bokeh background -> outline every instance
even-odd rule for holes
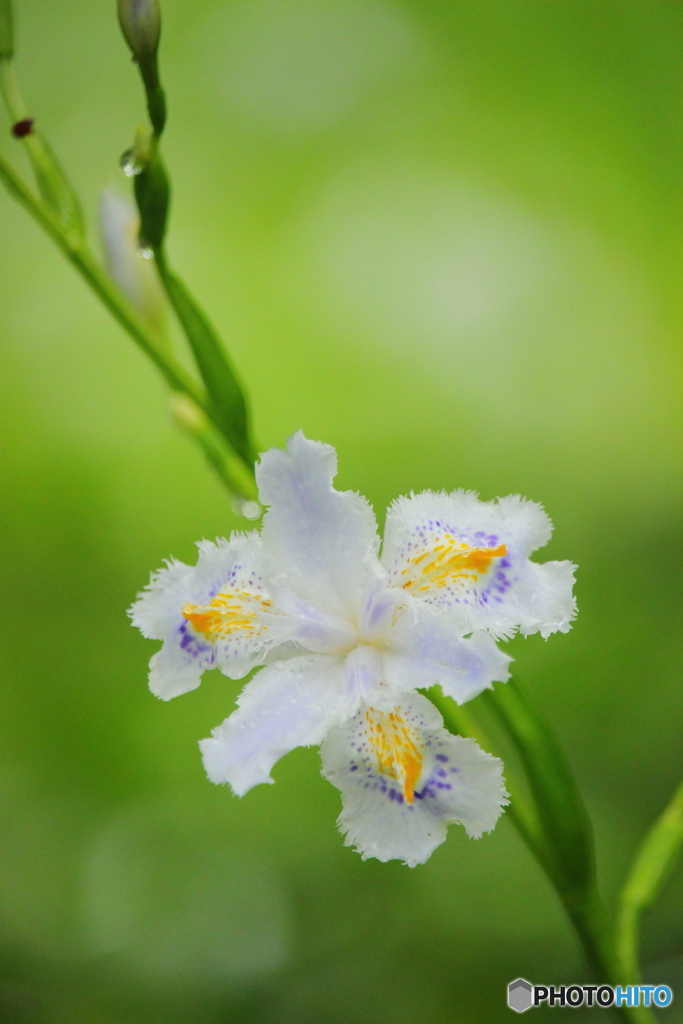
[[[414,489],[468,486],[487,498],[516,491],[545,503],[557,527],[547,555],[578,561],[580,616],[570,635],[512,642],[517,674],[565,743],[595,822],[604,890],[611,897],[643,830],[663,806],[683,772],[681,581],[683,249],[683,7],[675,0],[164,0],[163,66],[172,114],[165,147],[175,186],[171,255],[223,333],[250,392],[261,446],[281,445],[297,427],[339,448],[339,485],[367,493],[380,515],[392,497]],[[166,393],[154,372],[24,213],[3,193],[0,197],[1,664],[0,779],[0,1016],[13,1024],[430,1024],[507,1021],[504,988],[516,976],[562,984],[587,977],[557,900],[508,821],[477,843],[457,828],[423,868],[360,861],[335,831],[340,795],[319,776],[317,751],[297,750],[275,767],[276,783],[238,800],[205,780],[196,743],[229,713],[239,686],[212,672],[198,691],[165,705],[146,690],[146,664],[155,647],[131,630],[124,611],[165,556],[194,559],[193,541],[242,526],[199,454],[171,426]],[[116,164],[144,113],[137,77],[118,33],[113,0],[16,0],[22,81],[30,105],[82,192],[94,240],[101,188],[129,188]],[[683,872],[678,872],[645,925],[646,977],[683,988]],[[22,162],[5,124],[1,151]],[[675,1004],[665,1019],[683,1020]]]

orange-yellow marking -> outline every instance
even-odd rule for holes
[[[402,788],[404,800],[408,803],[413,803],[415,786],[422,771],[423,755],[418,736],[414,728],[406,724],[398,709],[388,714],[369,707],[365,714],[368,740],[377,760],[380,772],[398,781]]]
[[[259,613],[270,611],[273,602],[258,595],[245,591],[236,591],[222,590],[206,605],[193,605],[187,602],[183,605],[182,614],[192,625],[194,629],[203,634],[211,641],[221,637],[227,637],[241,630],[247,636],[268,628],[259,621]]]
[[[472,547],[457,540],[449,534],[435,538],[433,543],[419,554],[409,559],[408,564],[402,571],[400,575],[409,577],[402,583],[402,588],[418,593],[434,589],[444,588],[457,579],[468,580],[476,583],[480,576],[487,572],[494,558],[503,557],[508,553],[504,543],[495,548]]]

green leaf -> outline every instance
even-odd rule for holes
[[[515,744],[522,759],[544,831],[552,839],[552,870],[557,884],[564,893],[581,893],[595,884],[595,862],[592,830],[588,815],[563,751],[549,726],[533,708],[514,681],[510,681],[482,694],[482,699],[494,712]]]
[[[546,847],[541,825],[534,806],[524,797],[511,772],[506,766],[504,773],[505,783],[510,799],[510,803],[505,811],[523,838],[543,867],[547,870],[549,859],[549,852]],[[435,686],[423,691],[441,713],[446,727],[452,734],[474,738],[479,746],[488,753],[495,754],[494,746],[478,724],[464,708],[456,704],[453,699],[443,694],[439,686]]]
[[[199,306],[178,277],[170,271],[162,253],[157,251],[156,256],[162,282],[186,335],[211,402],[212,419],[232,446],[248,465],[253,465],[254,458],[249,436],[246,401],[217,333]]]
[[[666,808],[647,833],[638,850],[631,869],[620,895],[620,912],[617,933],[617,951],[620,974],[626,984],[639,981],[638,956],[638,932],[640,915],[655,901],[673,870],[683,845],[683,782]]]
[[[535,710],[514,681],[498,684],[493,691],[485,691],[480,698],[495,714],[516,747],[522,759],[544,840],[544,849],[547,853],[546,869],[582,942],[591,969],[597,980],[610,983],[615,976],[614,959],[607,917],[598,893],[592,826],[569,765],[551,728]]]

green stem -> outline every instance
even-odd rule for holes
[[[231,450],[224,453],[221,441],[214,437],[211,429],[188,431],[201,446],[210,463],[235,496],[254,502],[257,497],[252,453],[238,430],[225,429],[233,426],[224,404],[217,402],[212,388],[207,394],[167,352],[163,343],[100,266],[87,245],[80,203],[65,173],[45,140],[32,130],[21,139],[33,168],[40,194],[40,200],[7,162],[0,156],[0,175],[9,191],[49,235],[114,317],[152,361],[175,393],[186,394],[195,406],[204,412],[218,432],[224,436]],[[146,67],[145,83],[154,112],[153,163],[157,177],[146,175],[153,196],[146,205],[160,244],[164,229],[168,203],[168,182],[156,149],[165,119],[165,103],[154,59],[152,68]],[[11,118],[16,123],[28,118],[28,109],[23,99],[12,61],[11,48],[0,56],[0,90]],[[228,368],[227,381],[237,387],[234,377]],[[174,278],[175,291],[182,291],[182,285]],[[163,198],[162,209],[157,209],[159,195]],[[202,319],[195,303],[195,319]],[[246,425],[246,410],[242,399],[243,416]],[[164,283],[168,292],[168,279]]]
[[[485,692],[481,699],[491,707],[520,753],[529,782],[531,800],[524,799],[506,770],[506,784],[511,794],[509,814],[520,835],[538,861],[558,894],[582,947],[591,973],[599,983],[622,984],[625,976],[618,970],[608,918],[597,889],[592,833],[588,816],[563,754],[553,734],[511,680],[493,692]],[[469,713],[433,688],[428,695],[441,712],[450,731],[474,737],[484,749],[494,753],[492,745]],[[613,1009],[628,1024],[654,1024],[655,1018],[648,1008],[620,1006]]]
[[[2,92],[3,98],[11,118],[14,123],[21,121],[29,117],[29,112],[19,88],[18,82],[11,58],[0,58],[0,88]]]
[[[68,260],[72,263],[115,318],[159,369],[171,387],[177,390],[186,391],[204,409],[206,399],[195,383],[182,367],[162,351],[156,339],[132,306],[102,269],[86,246],[82,245],[76,246],[65,236],[51,211],[36,197],[6,161],[0,155],[0,176],[10,192],[54,241]]]
[[[547,870],[549,855],[545,845],[540,821],[533,806],[523,795],[509,770],[505,770],[505,784],[510,797],[510,802],[505,812],[511,819],[525,841],[543,868]],[[465,709],[454,702],[451,698],[444,696],[440,688],[436,686],[425,692],[428,697],[441,713],[446,727],[452,734],[474,738],[483,750],[493,754],[493,745],[484,732]]]
[[[231,493],[235,501],[235,511],[252,520],[259,519],[264,512],[253,491],[253,481],[246,473],[245,463],[226,443],[224,438],[202,410],[185,394],[176,394],[171,397],[170,407],[172,415],[179,428],[194,440],[202,450],[207,460]],[[240,496],[250,495],[246,502],[240,500]],[[245,511],[244,505],[250,505],[249,512]]]
[[[0,57],[0,90],[13,123],[26,122],[26,131],[21,137],[21,143],[31,163],[42,200],[57,218],[63,234],[74,244],[84,241],[84,221],[80,202],[67,176],[49,145],[39,132],[35,131],[20,89],[11,57]]]
[[[639,941],[639,927],[641,914],[654,902],[674,867],[683,845],[683,784],[682,782],[668,805],[652,826],[641,843],[626,881],[620,894],[619,916],[617,930],[617,960],[620,976],[636,982],[640,980],[638,949]]]
[[[151,360],[174,391],[186,393],[214,423],[218,418],[205,393],[180,364],[165,352],[157,337],[99,265],[93,255],[84,243],[76,243],[63,229],[55,214],[36,196],[8,163],[0,155],[0,176],[12,196],[21,204],[52,239],[113,316]],[[256,500],[257,494],[252,467],[244,464],[239,484],[232,479],[232,489],[250,500]],[[221,429],[220,421],[215,425]]]
[[[139,66],[145,90],[149,117],[156,137],[160,138],[164,130],[167,117],[167,110],[165,93],[160,81],[156,53],[149,58],[139,61]]]

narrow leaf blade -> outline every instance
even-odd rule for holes
[[[157,258],[162,281],[191,347],[201,376],[211,400],[214,421],[237,452],[249,465],[254,461],[249,436],[247,407],[244,395],[217,334],[205,315],[179,278],[168,269],[163,259]]]
[[[617,934],[617,948],[620,971],[626,982],[638,981],[638,935],[640,914],[655,902],[675,867],[683,846],[683,783],[681,783],[670,802],[643,839],[634,859],[630,872],[620,894],[620,910]]]
[[[493,710],[517,747],[523,762],[545,834],[552,843],[555,878],[556,883],[565,896],[575,895],[579,898],[595,888],[595,862],[593,838],[590,821],[570,768],[553,732],[524,696],[515,682],[511,680],[483,694],[482,698]]]

